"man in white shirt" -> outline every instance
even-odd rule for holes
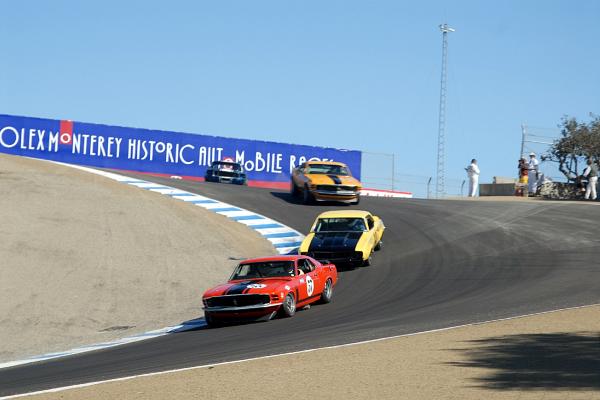
[[[469,190],[468,197],[475,197],[478,185],[478,181],[480,173],[477,163],[477,159],[472,159],[471,163],[466,169],[469,179]]]
[[[583,172],[583,177],[588,178],[588,183],[586,189],[585,196],[586,201],[591,197],[592,200],[596,200],[597,195],[596,191],[596,187],[598,179],[598,168],[594,162],[589,158],[587,162],[587,166]]]
[[[530,155],[530,159],[528,165],[528,191],[530,195],[535,195],[537,190],[537,184],[539,177],[539,162],[536,157],[536,154],[532,152]]]

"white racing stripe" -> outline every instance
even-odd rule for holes
[[[273,238],[269,238],[270,241],[274,244],[294,243],[297,243],[298,241],[302,241],[303,237],[301,236],[294,236],[292,237]]]
[[[295,246],[291,246],[293,247],[284,247],[277,249],[283,254],[291,254],[296,251],[297,251],[297,247]]]
[[[175,196],[179,195],[182,196],[186,196],[186,192],[178,189],[175,189],[166,187],[164,188],[149,188],[148,190],[159,193],[165,195]]]
[[[210,199],[200,195],[188,196],[190,195],[182,195],[178,196],[176,195],[172,195],[173,198],[187,202],[205,201]]]
[[[380,338],[337,345],[320,347],[303,350],[237,360],[198,366],[175,369],[157,372],[141,374],[118,378],[97,381],[80,384],[61,387],[9,396],[1,397],[0,399],[11,399],[47,393],[54,393],[74,389],[87,387],[106,383],[130,380],[137,378],[155,376],[213,367],[279,357],[312,352],[320,350],[334,349],[347,347],[390,340],[398,338],[414,336],[451,330],[461,328],[528,317],[547,314],[560,311],[574,310],[596,306],[600,306],[600,302],[595,304],[585,305],[558,309],[521,315],[484,321],[436,329],[397,335]]]
[[[271,242],[279,254],[292,254],[297,252],[300,243],[304,237],[301,233],[277,221],[233,205],[183,190],[147,181],[118,174],[71,164],[49,161],[58,164],[95,174],[126,184],[161,194],[177,200],[188,202],[216,213],[252,228],[265,239]],[[116,346],[137,341],[197,328],[205,325],[204,319],[160,329],[109,342],[90,345],[73,349],[63,352],[50,353],[21,360],[0,363],[0,369],[46,360],[53,359]],[[268,228],[254,229],[253,226],[260,227],[267,227],[276,226],[277,232],[268,231]],[[285,234],[286,238],[278,236],[271,238],[272,233]]]
[[[230,218],[235,217],[241,216],[245,216],[252,215],[252,213],[248,211],[244,210],[239,210],[241,211],[213,211],[221,215],[223,215]]]
[[[212,203],[202,203],[196,204],[199,206],[207,209],[208,210],[219,209],[224,208],[228,208],[232,207],[231,205],[221,202],[216,202]]]
[[[280,228],[268,228],[256,229],[260,234],[264,236],[264,235],[275,234],[288,233],[289,229],[287,227],[284,227]]]
[[[262,219],[240,220],[237,221],[251,227],[257,226],[272,225],[277,225],[282,226],[287,228],[286,226],[274,220],[267,218]]]

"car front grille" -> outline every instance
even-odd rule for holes
[[[225,171],[216,171],[215,175],[223,177],[238,177],[239,175],[239,174],[235,172]]]
[[[334,260],[353,261],[357,261],[362,260],[362,252],[350,251],[341,251],[337,252],[329,251],[315,251],[309,252],[309,256],[310,256],[318,260],[328,260],[332,261]]]
[[[329,191],[333,192],[342,191],[356,191],[356,186],[338,185],[317,185],[317,190]]]
[[[240,295],[217,296],[206,299],[206,307],[240,307],[265,304],[270,304],[270,296],[261,294],[242,294]]]

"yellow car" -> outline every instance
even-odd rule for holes
[[[345,164],[338,162],[309,161],[302,164],[292,171],[291,184],[291,194],[296,197],[302,195],[302,199],[305,204],[311,203],[313,200],[322,201],[337,201],[355,204],[359,204],[362,186],[360,182],[352,176],[350,170]]]
[[[373,252],[382,248],[382,238],[385,228],[382,220],[368,211],[352,210],[330,211],[320,214],[315,221],[310,232],[303,241],[299,250],[300,254],[307,255],[320,261],[326,260],[335,264],[346,264],[367,266],[371,264],[371,257]]]

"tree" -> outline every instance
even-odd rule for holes
[[[574,181],[579,175],[579,166],[585,166],[585,161],[590,158],[596,161],[600,160],[600,116],[590,114],[591,121],[587,123],[583,122],[578,122],[575,118],[564,116],[559,126],[561,129],[561,138],[556,141],[551,147],[548,154],[543,157],[547,160],[554,161],[559,163],[559,169],[569,181]]]

